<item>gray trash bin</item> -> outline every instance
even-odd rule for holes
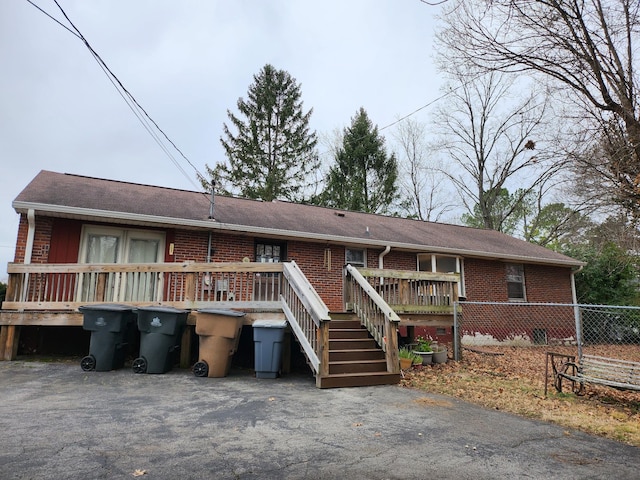
[[[225,377],[230,370],[232,357],[237,350],[244,319],[245,313],[227,309],[199,309],[196,319],[195,331],[199,338],[199,360],[195,364],[193,368],[194,375],[200,377]]]
[[[140,334],[140,356],[134,360],[132,367],[135,373],[164,373],[172,369],[177,360],[180,349],[181,338],[185,327],[189,311],[169,307],[151,306],[137,308],[137,323]]]
[[[79,311],[83,314],[83,329],[91,332],[89,354],[81,359],[81,368],[85,371],[109,371],[123,367],[126,355],[128,354],[135,335],[135,320],[136,316],[131,307],[117,304],[94,304],[79,307]]]
[[[253,333],[255,352],[255,372],[257,378],[277,378],[281,366],[282,346],[285,330],[287,324],[286,320],[258,320],[253,323]]]

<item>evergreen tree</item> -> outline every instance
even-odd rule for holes
[[[331,167],[327,176],[325,189],[315,201],[321,205],[355,211],[361,211],[369,213],[388,213],[397,196],[396,183],[398,176],[398,165],[394,154],[387,156],[384,138],[379,135],[377,127],[373,125],[364,109],[360,108],[349,127],[344,130],[342,146],[338,148],[335,158],[335,164]]]
[[[315,132],[310,132],[309,125],[312,109],[304,114],[300,86],[289,73],[267,64],[255,77],[248,90],[247,100],[240,98],[236,104],[241,117],[227,110],[230,125],[224,124],[224,136],[220,138],[229,163],[219,163],[212,169],[207,166],[208,173],[215,182],[218,190],[227,193],[236,193],[244,197],[269,201],[280,198],[292,201],[302,201],[312,171],[320,166],[315,148],[317,141]]]

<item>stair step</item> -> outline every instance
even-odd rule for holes
[[[383,351],[377,348],[370,348],[368,349],[362,349],[358,350],[348,349],[338,349],[329,351],[329,358],[330,362],[349,361],[383,360],[384,360],[385,356]]]
[[[329,374],[350,373],[379,372],[386,372],[386,361],[383,357],[382,359],[370,360],[362,360],[340,361],[329,362]]]
[[[330,312],[331,324],[342,321],[354,321],[360,325],[360,321],[357,316],[357,315],[351,312]]]
[[[366,339],[370,338],[369,333],[366,329],[360,328],[342,328],[338,329],[329,329],[329,340],[338,339]]]
[[[335,339],[329,338],[329,350],[347,350],[351,349],[355,350],[366,349],[373,349],[378,347],[374,339],[370,338],[356,339]]]
[[[355,373],[333,374],[320,378],[316,385],[320,388],[352,387],[361,386],[388,385],[397,384],[400,380],[400,373],[395,374],[387,372],[381,372],[379,373]]]
[[[350,329],[363,328],[359,320],[331,320],[329,324],[329,330]]]

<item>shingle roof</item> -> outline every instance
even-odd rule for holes
[[[210,196],[204,193],[51,172],[42,170],[14,200],[13,207],[20,213],[32,208],[41,214],[131,222],[135,224],[175,225],[196,228],[211,228],[291,238],[374,246],[390,245],[397,248],[426,252],[446,252],[469,256],[571,266],[579,266],[581,262],[547,249],[498,232],[454,225],[332,209],[279,201],[265,202],[215,195],[214,221],[209,219]]]

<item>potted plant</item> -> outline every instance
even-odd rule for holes
[[[412,351],[413,359],[413,365],[416,366],[422,366],[422,363],[423,359],[421,355],[419,355]]]
[[[431,345],[431,341],[425,338],[421,337],[417,337],[416,340],[417,344],[414,348],[413,352],[418,355],[422,356],[422,365],[428,365],[432,363],[432,359],[433,351]]]
[[[400,369],[405,370],[412,366],[414,362],[414,354],[407,347],[403,347],[399,349],[398,355],[400,362]]]
[[[433,351],[432,360],[434,364],[446,363],[448,359],[448,354],[447,347],[443,345],[433,344],[432,343],[431,347]]]

